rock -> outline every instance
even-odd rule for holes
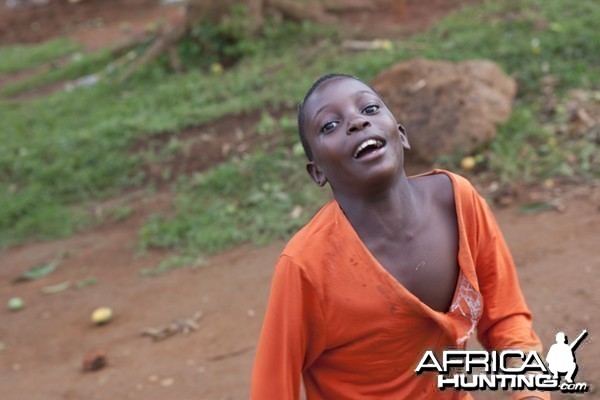
[[[174,381],[174,379],[172,378],[164,378],[166,379],[162,379],[160,383],[162,387],[169,387],[173,385]]]
[[[96,371],[106,367],[107,363],[107,357],[105,352],[101,350],[97,350],[86,354],[83,360],[83,371],[86,372]]]
[[[479,146],[495,137],[498,124],[508,119],[511,111],[511,104],[517,89],[516,81],[503,73],[497,65],[490,61],[470,61],[459,63],[416,59],[399,63],[383,71],[375,77],[371,84],[380,94],[398,121],[404,125],[407,131],[411,149],[405,156],[408,160],[432,163],[441,155],[471,154]]]

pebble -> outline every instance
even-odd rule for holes
[[[158,377],[157,375],[151,375],[148,377],[148,381],[153,382],[157,382],[159,378]]]
[[[174,379],[172,378],[165,378],[160,382],[161,386],[165,387],[169,387],[173,385],[174,381]]]
[[[296,205],[289,214],[290,218],[295,219],[299,218],[302,214],[303,210],[303,207]]]
[[[95,350],[97,351],[92,351],[86,354],[83,359],[83,371],[86,372],[96,371],[102,369],[107,366],[108,362],[107,361],[107,357],[106,353],[102,350]]]

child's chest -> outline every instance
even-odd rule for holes
[[[436,311],[445,312],[450,308],[455,291],[460,270],[458,263],[458,236],[455,222],[447,221],[447,223],[442,223],[427,227],[416,237],[406,243],[390,241],[368,249],[380,264],[397,282],[428,306]]]

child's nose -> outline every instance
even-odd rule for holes
[[[348,130],[348,134],[354,133],[364,129],[370,126],[370,122],[362,117],[356,117],[350,124]]]

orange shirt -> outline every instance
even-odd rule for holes
[[[435,170],[430,174],[443,173],[450,177],[453,184],[459,235],[458,261],[460,272],[451,308],[445,313],[434,311],[405,288],[371,255],[335,201],[326,204],[313,219],[291,239],[281,255],[275,269],[271,291],[254,365],[251,398],[255,400],[283,400],[300,398],[300,382],[302,374],[308,399],[471,399],[467,392],[436,389],[437,374],[427,373],[416,376],[414,370],[426,350],[441,351],[448,348],[464,348],[467,339],[476,331],[481,342],[487,349],[504,349],[541,350],[540,342],[531,327],[531,316],[520,290],[513,262],[501,233],[486,203],[464,178],[442,170]]]

